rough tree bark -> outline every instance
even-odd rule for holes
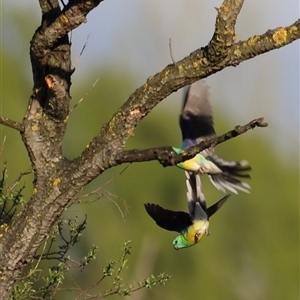
[[[72,73],[70,51],[71,45],[67,34],[86,21],[86,15],[100,4],[102,0],[72,0],[61,10],[58,0],[39,0],[42,14],[42,21],[33,36],[30,46],[30,54],[33,76],[33,90],[25,117],[21,123],[1,117],[0,123],[19,130],[29,155],[34,173],[34,186],[32,196],[22,212],[14,218],[11,224],[1,228],[0,253],[0,299],[8,299],[14,283],[24,268],[29,263],[54,223],[61,215],[64,209],[81,189],[85,185],[109,168],[127,162],[158,160],[164,165],[172,165],[190,157],[198,151],[237,135],[257,126],[266,126],[262,119],[255,120],[244,126],[237,127],[226,135],[202,143],[188,150],[182,155],[176,155],[170,147],[141,150],[124,150],[125,143],[133,133],[136,127],[153,108],[170,94],[185,86],[219,71],[229,66],[235,66],[248,59],[291,43],[300,37],[300,24],[299,20],[290,26],[277,28],[259,36],[250,37],[247,41],[235,42],[235,23],[244,1],[240,0],[225,0],[218,10],[214,34],[207,46],[198,49],[185,58],[168,66],[160,72],[149,78],[144,85],[137,89],[112,117],[108,123],[103,125],[99,133],[76,159],[70,161],[62,154],[62,141],[65,133],[69,110],[71,78]]]

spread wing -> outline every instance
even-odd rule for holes
[[[216,136],[213,124],[212,108],[208,100],[208,87],[204,81],[199,81],[192,84],[188,89],[185,96],[183,104],[182,113],[179,121],[182,134],[183,148],[187,148],[193,145],[197,144],[203,140]],[[209,149],[206,149],[204,153],[201,153],[205,156],[213,154],[213,148]]]
[[[231,195],[227,195],[221,199],[217,202],[208,208],[207,211],[208,217],[210,217],[214,214],[220,209],[230,196]]]
[[[180,116],[180,126],[182,134],[183,146],[184,149],[199,143],[204,140],[214,137],[216,134],[213,125],[212,109],[208,99],[208,87],[204,81],[198,81],[189,86],[184,99],[182,113]],[[214,148],[211,147],[199,152],[223,172],[219,174],[210,174],[209,177],[211,181],[217,189],[226,192],[226,189],[236,194],[238,190],[249,193],[250,188],[249,184],[240,180],[240,178],[250,178],[250,176],[247,172],[252,170],[247,161],[235,162],[228,162],[214,155]]]
[[[144,205],[147,212],[156,223],[156,224],[164,229],[171,231],[175,231],[181,233],[185,231],[192,223],[191,219],[188,213],[180,211],[173,211],[166,209],[165,209],[158,205],[156,204],[148,203]]]

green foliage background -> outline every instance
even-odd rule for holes
[[[103,185],[104,198],[94,203],[73,205],[65,214],[65,218],[77,216],[82,219],[87,215],[87,230],[72,255],[83,256],[94,243],[99,246],[98,259],[83,272],[75,272],[69,281],[77,280],[84,287],[96,282],[108,260],[119,256],[122,242],[131,239],[133,247],[128,269],[123,275],[125,282],[141,280],[153,273],[167,272],[174,278],[165,286],[132,294],[131,299],[246,299],[297,299],[299,295],[299,163],[297,151],[290,145],[290,152],[282,154],[279,149],[270,146],[269,128],[252,131],[217,147],[217,154],[227,160],[248,160],[252,167],[251,194],[232,195],[222,210],[211,219],[211,235],[192,248],[179,251],[173,250],[171,243],[176,234],[159,229],[144,211],[143,203],[152,202],[174,210],[186,210],[184,173],[176,168],[164,168],[156,162],[132,164],[120,175],[125,165],[107,171],[87,187],[84,192],[91,191]],[[91,70],[84,78],[75,73],[71,107],[84,95],[84,100],[71,114],[64,146],[65,155],[71,159],[79,155],[85,146],[117,109],[138,86],[138,81],[129,70],[118,70],[118,75],[108,67]],[[182,93],[178,92],[159,105],[138,127],[134,136],[129,140],[127,148],[144,148],[163,145],[181,146],[181,137],[178,122]],[[1,115],[20,121],[23,117],[31,90],[30,69],[26,50],[23,58],[4,49],[2,53],[1,70]],[[1,167],[7,160],[9,181],[13,181],[19,173],[29,168],[29,161],[19,133],[2,126],[0,130],[1,142],[6,135]],[[230,120],[222,113],[217,99],[211,98],[217,132],[221,134],[231,129],[235,118],[234,113],[230,114]],[[221,198],[223,194],[215,190],[206,177],[203,183],[207,200],[210,204]],[[32,177],[28,176],[23,179],[27,187],[25,197],[30,198]],[[85,94],[98,76],[100,80],[87,96]],[[61,294],[60,299],[74,299],[74,294]],[[110,287],[104,283],[102,289]]]

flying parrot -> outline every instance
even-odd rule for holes
[[[208,87],[204,81],[199,81],[190,85],[185,96],[183,106],[182,113],[179,119],[183,142],[182,143],[184,149],[199,143],[202,141],[216,136],[213,124],[212,110],[208,98]],[[179,168],[196,173],[203,174],[208,174],[210,180],[215,187],[225,193],[226,189],[237,194],[237,190],[249,193],[250,186],[245,182],[240,181],[238,178],[250,178],[250,175],[243,172],[252,170],[247,161],[235,162],[234,161],[230,162],[223,160],[214,154],[214,148],[210,147],[200,152],[196,156],[177,165]],[[176,153],[180,155],[184,150],[177,148],[173,148]]]
[[[181,234],[175,238],[173,242],[173,246],[176,250],[193,246],[199,242],[205,235],[209,235],[209,218],[222,207],[222,205],[226,202],[230,195],[224,197],[208,208],[206,206],[206,201],[203,193],[199,174],[192,173],[185,171],[186,176],[187,196],[189,213],[181,211],[174,211],[165,209],[158,205],[149,203],[145,204],[145,208],[148,214],[153,218],[157,225],[167,230],[179,232]]]

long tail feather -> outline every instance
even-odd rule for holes
[[[207,209],[205,197],[202,190],[202,186],[201,182],[200,177],[199,175],[191,172],[185,172],[186,177],[187,195],[189,213],[192,220],[208,219],[207,218],[206,209],[207,211]]]
[[[220,174],[212,175],[208,175],[213,185],[219,190],[225,193],[226,193],[226,189],[236,194],[238,193],[237,189],[238,190],[248,193],[250,193],[250,188],[251,188],[249,184],[245,182],[243,182],[231,176],[231,174],[226,173],[222,173]]]
[[[239,178],[251,178],[249,174],[244,172],[250,171],[251,168],[247,161],[235,162],[233,161],[229,162],[222,159],[215,155],[206,158],[213,162],[218,168],[222,170],[222,173],[218,174],[210,174],[209,177],[214,186],[219,190],[225,193],[226,189],[232,192],[238,194],[237,190],[244,191],[242,192],[250,193],[250,188],[249,184],[240,180]]]
[[[249,174],[242,173],[246,172],[251,170],[252,169],[248,162],[245,160],[238,162],[233,161],[229,162],[224,160],[220,158],[216,155],[212,155],[214,156],[209,156],[207,159],[211,161],[219,168],[225,173],[229,173],[233,176],[248,178],[251,178]]]

